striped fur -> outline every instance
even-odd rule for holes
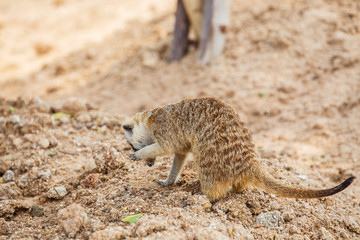
[[[175,154],[173,164],[168,177],[165,181],[160,180],[156,181],[161,185],[168,186],[173,185],[178,178],[185,163],[186,156],[189,152],[193,153],[203,193],[213,202],[225,196],[230,189],[238,192],[250,185],[254,185],[274,194],[285,197],[304,198],[324,197],[338,192],[349,186],[354,178],[349,179],[335,188],[324,190],[306,190],[285,185],[271,176],[261,164],[255,152],[255,148],[250,132],[234,110],[227,104],[214,98],[198,98],[196,99],[186,99],[178,103],[167,105],[142,112],[127,120],[123,125],[127,140],[136,152],[131,156],[133,160],[146,159],[153,159],[157,156]]]

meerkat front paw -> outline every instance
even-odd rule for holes
[[[155,182],[162,186],[170,186],[173,185],[165,180],[156,180]]]
[[[129,154],[129,158],[132,160],[136,161],[141,160],[139,159],[134,155],[136,154]]]
[[[150,167],[152,167],[153,166],[155,162],[155,158],[147,158],[146,160],[146,164]]]

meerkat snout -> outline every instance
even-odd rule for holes
[[[126,131],[131,133],[133,128],[133,126],[127,125],[123,125],[123,129]]]
[[[160,185],[169,186],[175,183],[179,177],[182,169],[185,164],[186,157],[189,152],[193,153],[195,165],[198,172],[202,192],[213,202],[225,196],[229,188],[238,193],[248,186],[254,185],[278,196],[297,198],[315,198],[329,196],[342,191],[352,183],[355,177],[350,177],[338,186],[323,190],[309,190],[286,185],[272,177],[260,162],[260,160],[256,154],[255,149],[250,132],[231,106],[214,98],[198,98],[196,99],[186,99],[178,103],[171,104],[142,112],[127,120],[123,125],[125,132],[126,139],[135,151],[130,158],[134,160],[146,159],[154,161],[157,156],[173,154],[175,155],[171,169],[167,179],[157,181]]]
[[[134,119],[129,119],[124,122],[123,127],[125,134],[125,136],[128,142],[131,147],[135,152],[145,147],[154,143],[153,137],[149,131],[147,129],[142,122],[137,121],[133,118]]]
[[[125,134],[126,136],[131,135],[132,135],[132,131],[133,127],[129,125],[123,125],[123,130],[124,128]],[[133,150],[134,151],[136,151],[140,149],[136,149],[128,140],[129,144]]]

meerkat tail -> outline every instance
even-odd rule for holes
[[[320,190],[306,189],[299,188],[286,185],[277,180],[272,176],[265,170],[260,170],[255,177],[254,181],[254,185],[266,191],[267,192],[272,193],[278,196],[292,198],[317,198],[329,196],[338,193],[346,188],[352,183],[355,178],[354,176],[350,177],[340,184],[332,188]]]

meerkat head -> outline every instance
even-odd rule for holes
[[[154,143],[155,142],[153,136],[146,125],[146,122],[143,117],[139,114],[138,114],[131,118],[128,118],[123,124],[123,128],[125,132],[125,136],[130,145],[134,151],[136,151]]]

